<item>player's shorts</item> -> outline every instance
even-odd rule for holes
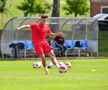
[[[40,42],[36,43],[38,42],[34,43],[34,47],[38,56],[45,55],[43,54],[47,54],[52,50],[54,49],[47,43],[49,42],[43,41],[41,42]]]

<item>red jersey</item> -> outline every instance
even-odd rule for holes
[[[42,41],[46,41],[46,38],[47,34],[51,32],[50,28],[49,27],[49,26],[38,23],[33,23],[29,25],[31,26],[30,27],[32,31],[32,42],[34,43]]]

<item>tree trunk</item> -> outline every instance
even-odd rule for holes
[[[1,18],[2,22],[1,20],[2,28],[3,30],[4,24],[4,19],[3,21],[4,16],[3,18],[3,13],[1,13]]]
[[[53,6],[52,17],[59,17],[60,15],[60,0],[53,0]],[[59,31],[59,20],[54,19],[50,21],[53,23],[54,23],[56,24],[51,24],[50,26],[53,33],[54,31],[54,33]]]
[[[53,0],[53,6],[52,17],[59,17],[60,15],[60,0]]]

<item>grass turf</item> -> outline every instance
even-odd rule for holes
[[[35,60],[31,60],[15,61],[0,61],[0,90],[108,90],[108,60],[104,59],[95,59],[97,60],[91,59],[84,59],[80,60],[74,59],[76,60],[63,60],[63,62],[64,62],[68,61],[72,63],[73,66],[72,67],[67,73],[60,74],[57,70],[56,68],[49,69],[50,73],[49,77],[44,75],[44,69],[42,68],[33,69],[32,65],[34,61]],[[48,61],[49,63],[49,60]]]

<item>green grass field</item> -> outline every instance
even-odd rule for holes
[[[80,59],[75,59],[73,60],[63,60],[63,62],[69,61],[70,62],[71,62],[73,66],[72,67],[67,73],[60,74],[57,70],[56,68],[49,69],[50,73],[49,77],[44,75],[44,69],[42,68],[33,69],[32,65],[34,62],[34,60],[29,60],[5,61],[0,61],[0,90],[108,90],[108,60],[106,59],[86,59],[78,60]],[[49,63],[49,60],[48,61]]]

